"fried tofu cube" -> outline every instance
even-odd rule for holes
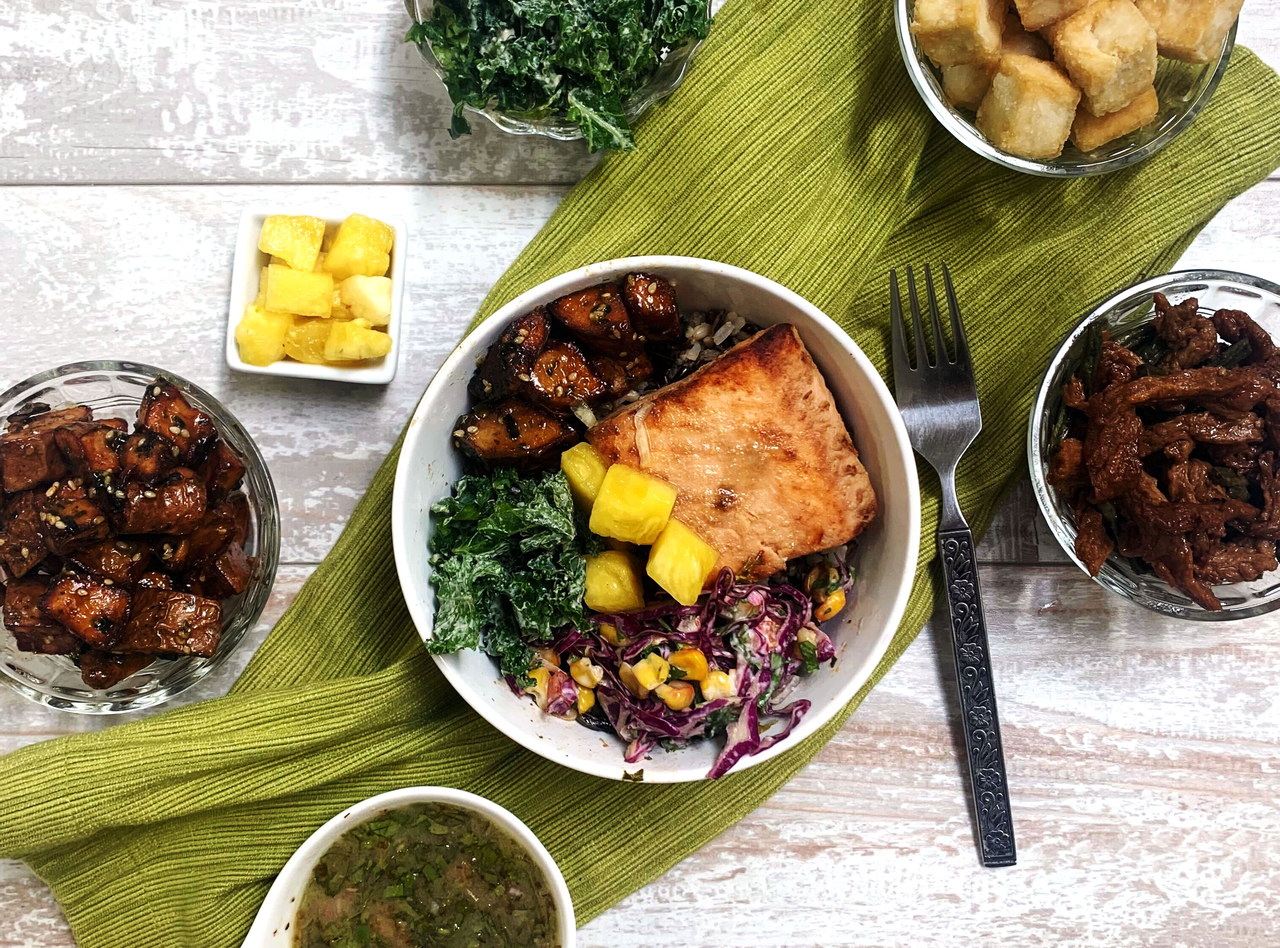
[[[1068,138],[1081,94],[1063,71],[1053,64],[1027,56],[1011,55],[1004,57],[978,112],[977,128],[996,146],[1009,153],[1027,158],[1039,159],[1058,157]]]
[[[624,278],[623,285],[624,302],[634,328],[648,341],[668,341],[680,335],[681,323],[673,284],[664,278],[655,275],[638,272],[629,274]]]
[[[49,553],[44,537],[43,503],[45,499],[42,491],[32,490],[11,496],[5,505],[3,515],[3,530],[0,534],[0,558],[13,577],[21,578],[45,560]]]
[[[105,540],[70,554],[68,558],[78,568],[98,578],[111,580],[113,584],[125,586],[134,584],[147,570],[151,554],[150,547],[144,542],[123,538]]]
[[[394,231],[390,226],[380,221],[358,214],[353,214],[344,220],[338,229],[323,264],[324,268],[338,283],[354,275],[375,276],[384,276],[390,267],[390,254],[394,239]]]
[[[1226,35],[1239,15],[1244,0],[1137,0],[1138,8],[1150,22],[1156,31],[1158,52],[1162,55],[1174,59],[1196,63],[1207,63],[1217,59],[1221,51]]]
[[[40,601],[40,609],[47,616],[60,624],[93,648],[110,649],[123,632],[130,608],[131,594],[119,587],[76,576],[64,575],[52,584]]]
[[[910,29],[922,51],[939,67],[971,63],[992,62],[999,58],[1006,0],[916,0]]]
[[[135,593],[132,616],[119,642],[114,646],[113,651],[126,654],[195,655],[210,658],[216,650],[221,634],[221,606],[219,602],[187,593],[140,587]]]
[[[1071,133],[1071,142],[1081,151],[1090,152],[1109,142],[1129,134],[1151,123],[1157,117],[1159,110],[1159,100],[1154,88],[1150,88],[1125,108],[1102,117],[1096,117],[1086,109],[1078,109]]]
[[[278,259],[290,268],[306,271],[314,269],[325,233],[325,223],[323,219],[307,216],[271,215],[265,218],[260,234],[258,250]]]
[[[327,273],[304,272],[274,264],[269,266],[264,300],[266,309],[274,312],[327,318],[331,315],[334,284],[333,276]]]
[[[59,627],[52,626],[27,629],[13,629],[12,633],[18,650],[30,653],[58,655],[77,655],[85,648],[84,643],[76,636]]]
[[[1099,0],[1090,6],[1053,25],[1048,31],[1057,62],[1065,68],[1073,81],[1082,90],[1084,107],[1096,116],[1103,116],[1126,107],[1153,85],[1157,66],[1156,31],[1131,0]]]
[[[187,463],[200,457],[217,432],[212,418],[205,412],[191,403],[173,382],[157,378],[149,386],[139,406],[138,427],[152,432],[178,449],[178,453],[172,456]]]
[[[991,64],[981,63],[979,64],[961,64],[941,67],[942,85],[944,95],[951,104],[959,108],[977,110],[990,87],[994,68]]]
[[[589,609],[602,613],[614,613],[643,608],[645,601],[640,567],[635,558],[629,553],[613,550],[606,550],[598,554],[587,557],[586,568],[585,601]]]
[[[105,495],[96,489],[90,492],[81,481],[63,481],[51,485],[44,495],[41,512],[46,544],[53,553],[62,555],[105,539],[111,534]]]
[[[234,491],[242,481],[246,472],[245,464],[226,442],[219,440],[215,444],[197,470],[204,481],[210,504]]]
[[[1063,19],[1086,7],[1093,0],[1014,0],[1014,4],[1023,28],[1030,31],[1038,30]]]
[[[1037,33],[1028,31],[1023,25],[1016,13],[1008,12],[1005,18],[1001,51],[1002,55],[1019,54],[1044,59],[1052,59],[1052,50],[1047,41]]]
[[[39,578],[12,579],[5,587],[3,603],[3,624],[12,631],[27,631],[52,628],[52,624],[39,607],[40,601],[47,592],[48,584],[46,580]]]
[[[23,491],[63,477],[67,471],[66,461],[56,443],[55,430],[21,430],[6,433],[0,437],[0,463],[3,469],[3,489],[8,493]]]
[[[168,443],[153,432],[142,430],[134,433],[125,440],[121,455],[121,480],[132,480],[151,482],[171,470],[176,464],[175,453],[181,454],[180,447]],[[118,500],[122,500],[123,489],[117,485],[112,495]]]

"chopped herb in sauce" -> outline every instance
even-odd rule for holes
[[[296,925],[296,948],[523,948],[558,948],[556,909],[541,871],[516,841],[480,814],[452,805],[425,803],[392,810],[345,832],[318,862],[302,898]]]

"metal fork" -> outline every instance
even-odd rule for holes
[[[955,468],[981,429],[981,418],[971,358],[950,274],[944,263],[942,271],[953,336],[954,358],[948,355],[932,274],[927,264],[924,273],[935,358],[931,362],[925,339],[926,333],[912,267],[905,268],[915,350],[915,368],[911,366],[896,270],[890,273],[893,363],[896,399],[915,451],[931,464],[939,475],[942,496],[937,542],[947,593],[962,720],[982,864],[991,867],[1015,865],[1016,853],[1007,782],[972,533],[961,512],[955,492]]]

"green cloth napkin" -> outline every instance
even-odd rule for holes
[[[966,151],[935,126],[907,80],[892,33],[892,5],[883,1],[742,0],[722,14],[685,87],[641,123],[638,153],[608,159],[573,192],[486,300],[482,314],[546,277],[589,262],[637,253],[689,254],[725,261],[768,275],[810,299],[844,326],[879,366],[887,364],[886,271],[892,266],[946,260],[956,275],[968,320],[987,426],[961,467],[961,500],[979,531],[987,524],[1004,490],[1022,471],[1024,428],[1032,392],[1052,347],[1093,300],[1144,275],[1166,270],[1221,205],[1280,165],[1280,81],[1242,48],[1214,101],[1191,130],[1159,156],[1130,171],[1067,183],[1007,173]],[[0,759],[0,854],[25,860],[53,887],[83,948],[184,948],[238,945],[274,874],[310,830],[351,802],[380,791],[410,784],[446,784],[479,792],[510,808],[541,836],[565,872],[583,922],[677,863],[765,800],[807,762],[843,723],[862,695],[818,735],[776,760],[714,783],[665,787],[605,782],[573,773],[522,750],[470,712],[425,657],[398,592],[388,524],[395,451],[377,474],[336,547],[298,596],[229,696],[98,732],[36,744]],[[933,608],[929,564],[936,510],[936,481],[926,469],[923,561],[906,618],[874,680],[878,680],[913,639]],[[680,830],[654,833],[678,811]],[[1017,813],[1017,761],[1010,766]]]

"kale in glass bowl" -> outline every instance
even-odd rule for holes
[[[454,105],[450,134],[455,138],[471,131],[465,112],[481,114],[508,133],[541,135],[562,140],[583,139],[591,151],[633,149],[631,122],[649,106],[674,91],[686,74],[696,49],[711,25],[709,0],[405,0],[415,22],[406,35],[446,85]]]

